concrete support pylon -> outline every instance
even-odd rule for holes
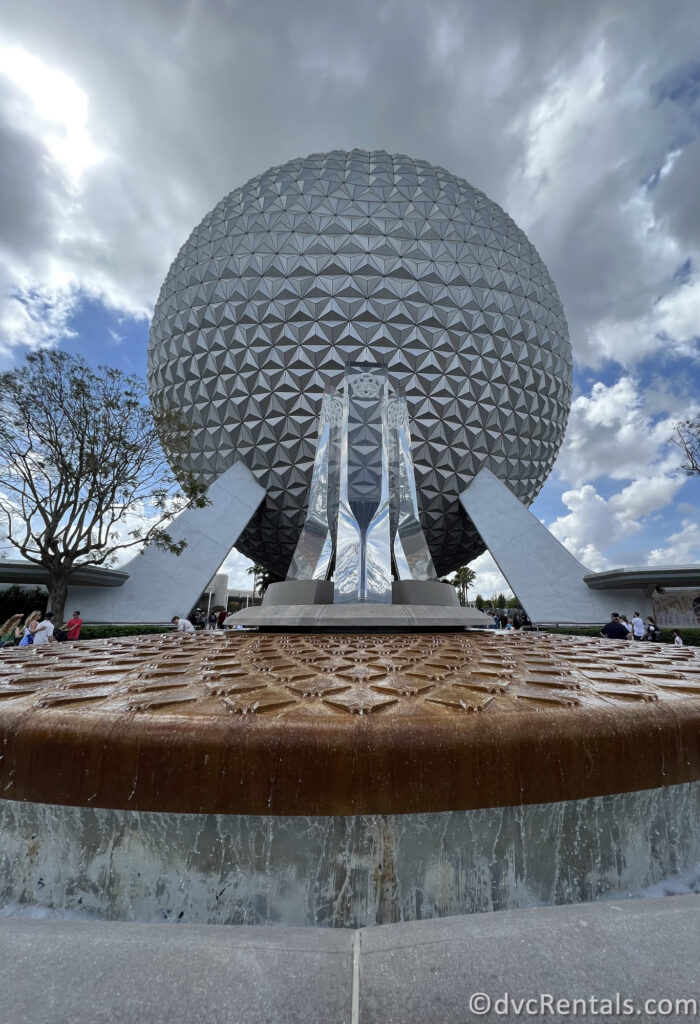
[[[266,493],[243,462],[236,462],[208,488],[210,504],[202,509],[188,508],[174,520],[169,531],[174,540],[184,539],[188,544],[178,557],[151,546],[122,567],[130,576],[121,587],[97,587],[69,586],[66,604],[66,613],[79,609],[84,622],[107,622],[140,623],[169,621],[173,615],[186,615],[206,587],[257,510]]]
[[[644,615],[652,613],[641,589],[592,590],[582,578],[591,572],[566,549],[510,490],[507,485],[484,466],[459,497],[461,503],[511,588],[534,623],[601,624],[609,620],[611,611],[630,614],[637,609]]]

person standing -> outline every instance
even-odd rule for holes
[[[639,612],[635,610],[631,623],[633,634],[634,641],[642,641],[644,634],[644,624]]]
[[[32,645],[43,613],[39,609],[30,613],[24,624],[21,637],[19,642],[19,646],[25,646]]]
[[[651,641],[655,642],[660,640],[661,632],[654,619],[652,616],[648,616],[646,620],[646,629],[644,637],[645,641]]]
[[[620,615],[616,612],[612,612],[610,621],[603,626],[600,632],[600,635],[609,639],[629,639],[631,634],[629,628],[620,621]]]
[[[44,645],[55,641],[54,633],[53,612],[46,612],[43,619],[37,625],[33,640],[35,645]]]
[[[67,638],[69,641],[74,640],[79,640],[81,628],[84,621],[80,617],[80,611],[75,610],[72,618],[63,626],[67,631]]]

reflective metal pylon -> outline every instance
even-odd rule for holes
[[[310,489],[306,519],[286,579],[328,579],[335,546],[334,539],[337,520],[338,496],[339,444],[340,430],[343,419],[343,404],[340,398],[324,394],[319,422],[319,433]]]
[[[334,599],[337,603],[360,601],[390,603],[392,590],[392,560],[399,579],[434,580],[435,570],[419,517],[406,401],[391,390],[386,367],[371,363],[349,363],[341,386],[333,394],[324,396],[306,521],[286,578],[291,579],[329,579],[335,550]]]
[[[412,455],[408,413],[405,397],[394,396],[388,403],[388,424],[391,437],[393,480],[392,496],[393,516],[393,552],[396,569],[399,579],[431,580],[436,578],[434,565],[420,521]]]

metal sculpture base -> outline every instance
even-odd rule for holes
[[[405,632],[450,630],[466,628],[486,628],[490,622],[482,613],[470,608],[453,608],[430,605],[376,605],[365,603],[340,605],[332,604],[262,606],[244,610],[236,615],[236,621],[247,627],[255,626],[265,630],[285,632],[303,630],[318,632]]]
[[[392,583],[392,604],[378,604],[369,602],[333,603],[333,582],[314,580],[303,581],[290,580],[269,585],[262,606],[244,609],[235,616],[236,623],[242,626],[274,630],[307,629],[318,631],[404,631],[473,628],[489,628],[491,619],[476,609],[460,606],[455,589],[438,581],[399,580]]]

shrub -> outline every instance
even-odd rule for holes
[[[14,584],[0,591],[0,623],[4,621],[16,613],[22,613],[26,615],[37,609],[45,610],[47,603],[47,593],[45,589],[38,586],[34,587],[25,587]]]
[[[173,627],[169,624],[125,624],[119,625],[103,624],[98,625],[84,625],[81,630],[80,639],[84,640],[103,639],[103,638],[151,634],[158,634],[172,631]]]
[[[596,637],[600,635],[600,627],[553,627],[546,630],[548,632],[562,634],[586,636],[592,636]],[[680,627],[676,630],[682,638],[685,646],[694,647],[700,647],[700,628],[684,627]],[[664,643],[668,643],[672,644],[674,639],[673,630],[663,628],[661,632],[660,642]]]

